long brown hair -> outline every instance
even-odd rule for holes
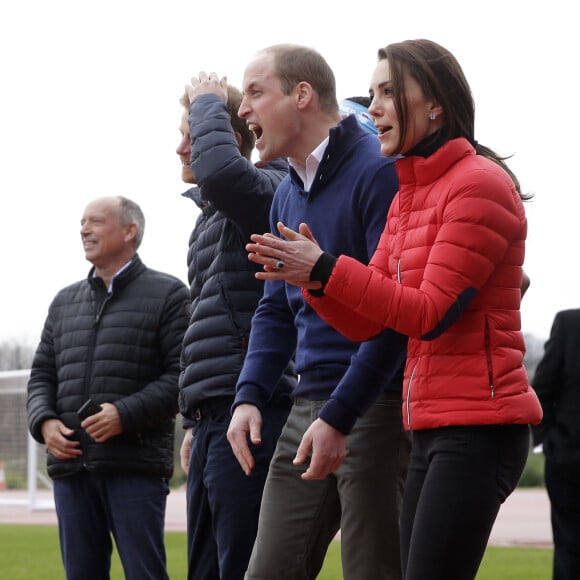
[[[378,50],[378,60],[388,60],[394,94],[393,99],[400,126],[400,135],[396,153],[400,153],[407,136],[409,124],[409,112],[406,100],[405,73],[411,76],[419,85],[424,95],[436,101],[443,108],[445,123],[441,130],[446,140],[463,137],[473,145],[477,153],[500,165],[509,175],[522,199],[528,199],[532,196],[522,194],[518,179],[504,161],[510,157],[501,157],[491,149],[478,143],[474,137],[475,105],[470,87],[460,65],[451,52],[435,42],[424,39],[416,39],[391,44]]]

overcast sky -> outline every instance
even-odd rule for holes
[[[529,229],[525,268],[533,282],[522,306],[522,330],[546,338],[556,311],[580,305],[577,293],[580,271],[577,266],[579,202],[577,147],[580,124],[577,81],[579,46],[574,3],[567,0],[546,2],[509,0],[474,3],[461,0],[350,3],[303,0],[288,2],[257,1],[113,0],[90,2],[83,0],[17,0],[0,6],[1,95],[0,100],[1,194],[0,231],[3,289],[0,304],[0,338],[37,343],[52,296],[62,287],[87,275],[90,264],[85,261],[79,234],[79,221],[86,204],[97,196],[123,194],[139,202],[148,220],[140,254],[146,265],[186,278],[187,239],[197,215],[192,202],[181,197],[180,165],[175,150],[179,142],[180,98],[185,82],[201,70],[215,71],[239,87],[245,65],[261,47],[280,42],[304,43],[321,51],[336,73],[339,98],[367,93],[379,46],[408,38],[427,37],[444,45],[457,56],[473,89],[476,105],[476,139],[503,155],[513,155],[510,164],[534,199],[526,205]]]

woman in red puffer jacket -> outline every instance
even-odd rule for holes
[[[414,40],[393,44],[381,50],[371,85],[373,99],[369,110],[378,129],[383,154],[401,156],[396,163],[401,188],[391,206],[380,243],[368,267],[346,256],[335,258],[318,247],[305,223],[298,234],[279,223],[280,233],[289,240],[255,235],[248,247],[250,259],[265,266],[260,279],[283,279],[303,287],[306,299],[323,319],[353,340],[366,340],[388,327],[409,336],[403,400],[404,423],[413,432],[413,448],[405,492],[401,525],[401,549],[405,580],[474,579],[501,504],[515,488],[528,458],[531,425],[540,422],[542,411],[522,363],[525,348],[520,321],[520,304],[527,225],[518,181],[498,155],[474,141],[474,102],[460,65],[448,50],[429,40]]]

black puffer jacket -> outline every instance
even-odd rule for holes
[[[263,291],[263,282],[256,280],[254,274],[260,267],[249,261],[245,248],[251,233],[262,233],[269,230],[269,211],[275,190],[288,170],[287,161],[279,159],[266,166],[255,165],[240,153],[225,105],[216,95],[202,95],[190,105],[190,130],[192,138],[192,167],[199,185],[182,194],[196,202],[201,211],[189,241],[188,270],[192,302],[190,322],[183,343],[179,406],[184,418],[184,427],[188,426],[201,402],[213,397],[234,396],[236,384],[246,353],[251,320]],[[287,368],[273,398],[288,398],[296,382],[293,366]]]
[[[81,440],[83,453],[79,459],[62,461],[48,453],[48,474],[54,478],[71,475],[85,466],[89,471],[124,473],[143,476],[170,477],[173,472],[174,425],[177,408],[180,345],[188,320],[189,298],[186,286],[174,276],[148,269],[137,255],[128,268],[113,280],[113,291],[109,296],[102,279],[93,277],[93,268],[86,279],[62,289],[52,301],[33,363],[28,388],[27,412],[30,432],[37,441],[44,443],[40,429],[45,420],[58,417],[69,427],[75,429],[75,437]],[[98,403],[111,402],[118,408],[124,432],[101,444],[96,443],[81,429],[76,411],[90,396]]]

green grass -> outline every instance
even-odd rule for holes
[[[0,524],[0,577],[4,579],[17,580],[61,580],[64,576],[58,545],[58,532],[55,526],[39,526]],[[487,550],[476,580],[544,580],[551,577],[552,549],[543,549],[491,547]],[[186,536],[184,532],[166,532],[166,545],[169,574],[173,580],[180,580],[186,578]],[[323,568],[317,580],[342,580],[340,560],[340,543],[332,542]],[[118,557],[114,553],[111,580],[123,580],[122,569]]]
[[[488,547],[476,580],[545,580],[552,577],[552,549],[538,548],[523,548]]]
[[[551,578],[552,566],[552,550],[539,548],[519,548],[495,547],[488,547],[477,576],[477,580],[544,580]],[[340,561],[340,542],[333,542],[328,551],[324,566],[317,580],[343,580]]]
[[[0,524],[0,578],[8,580],[63,580],[64,572],[59,549],[58,530],[56,526],[40,526]],[[186,534],[182,532],[166,532],[166,548],[169,574],[172,579],[179,580],[187,577],[186,549]],[[123,580],[124,576],[119,558],[115,551],[113,557],[111,575],[111,580]]]

